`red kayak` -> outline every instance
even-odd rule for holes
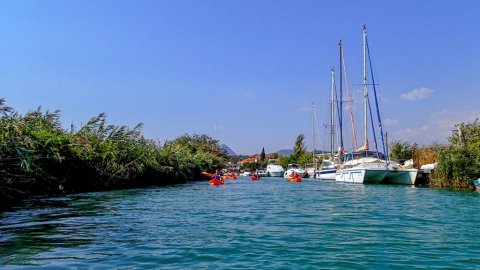
[[[222,185],[225,183],[221,180],[217,179],[213,179],[209,181],[210,185]]]
[[[260,180],[260,177],[256,175],[254,175],[250,177],[250,180],[255,181],[256,180]]]
[[[289,182],[301,182],[302,181],[301,177],[300,177],[296,176],[298,177],[289,178],[288,181]]]

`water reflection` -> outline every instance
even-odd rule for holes
[[[116,210],[116,205],[126,198],[133,199],[145,193],[144,189],[137,189],[113,192],[101,192],[71,195],[57,198],[34,198],[25,202],[22,207],[3,213],[0,217],[0,252],[4,264],[21,264],[33,258],[38,254],[57,249],[76,247],[89,244],[99,237],[99,229],[111,227],[109,221],[101,217]]]

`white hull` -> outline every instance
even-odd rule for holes
[[[393,184],[414,185],[417,177],[418,170],[416,169],[401,169],[397,170],[392,170],[388,171],[385,178],[382,183],[391,184]]]
[[[284,170],[282,166],[277,164],[268,164],[270,165],[267,165],[266,173],[267,171],[267,176],[276,177],[283,177],[285,171]]]
[[[321,170],[318,172],[317,173],[317,178],[323,180],[336,180],[336,174],[337,170],[335,169],[324,169],[326,170]]]
[[[251,173],[249,172],[244,172],[239,175],[241,176],[248,176],[246,177],[251,176]]]
[[[307,168],[306,171],[308,175],[308,178],[316,178],[316,176],[318,173],[318,171],[313,168]]]
[[[337,170],[335,179],[337,183],[338,182],[354,183],[363,184],[376,184],[381,182],[385,177],[388,171],[389,170],[383,169],[352,168],[343,169]]]
[[[290,169],[286,171],[285,172],[283,176],[285,178],[291,178],[292,174],[295,171],[301,178],[304,175],[305,171],[301,169]]]
[[[274,177],[283,177],[284,171],[267,171],[267,176]]]

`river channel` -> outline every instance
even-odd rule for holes
[[[408,186],[342,184],[317,180],[305,180],[300,183],[288,183],[283,178],[265,178],[259,181],[240,178],[221,186],[210,186],[206,180],[171,186],[78,194],[52,198],[32,198],[20,207],[0,214],[0,268],[13,269],[62,269],[66,268],[125,269],[410,269],[446,268],[451,269],[478,269],[480,265],[480,194],[475,192],[458,192]]]

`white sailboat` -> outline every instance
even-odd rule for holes
[[[335,95],[335,83],[334,68],[331,71],[331,86],[330,109],[330,156],[328,160],[323,160],[319,171],[317,177],[322,180],[336,180],[336,175],[337,167],[334,161],[335,160],[334,153],[334,122],[335,115],[334,111]]]
[[[367,49],[366,27],[364,25],[363,30],[363,72],[364,106],[364,129],[365,143],[361,148],[352,153],[346,154],[340,169],[336,173],[336,181],[338,182],[361,183],[359,184],[370,183],[374,184],[379,183],[385,178],[388,172],[387,163],[382,154],[377,151],[369,151],[368,133],[367,124],[367,113],[368,91],[367,84],[366,61]],[[381,124],[380,122],[380,131],[382,134]],[[378,118],[380,119],[379,113],[377,111]],[[382,136],[382,141],[383,139],[383,133]]]
[[[317,178],[318,171],[319,169],[319,165],[317,161],[316,152],[316,140],[317,136],[316,136],[318,128],[317,126],[316,113],[315,106],[313,102],[312,105],[312,145],[313,149],[312,154],[312,163],[309,163],[305,164],[305,176],[309,178]]]

